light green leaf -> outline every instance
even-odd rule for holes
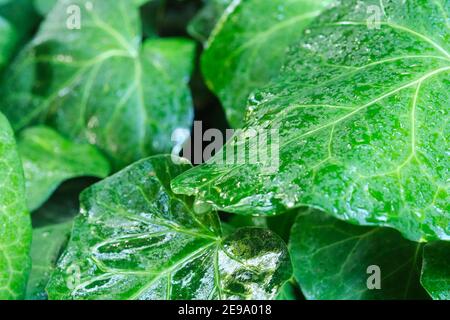
[[[254,228],[241,229],[226,237],[222,237],[216,212],[194,213],[191,198],[175,196],[170,189],[170,180],[191,166],[186,164],[175,165],[170,156],[159,156],[140,161],[86,190],[81,197],[81,215],[75,221],[71,239],[65,252],[61,258],[46,291],[51,299],[229,299],[270,299],[275,297],[279,289],[292,273],[290,262],[286,247],[282,240],[267,230]]]
[[[78,177],[87,176],[102,178],[107,177],[110,171],[110,167],[108,161],[92,146],[88,144],[76,144],[64,138],[52,129],[45,127],[36,127],[26,130],[21,133],[18,145],[25,173],[28,204],[28,208],[32,211],[40,207],[63,181]]]
[[[429,298],[419,282],[423,244],[411,242],[402,238],[397,231],[386,228],[374,228],[355,226],[341,221],[317,211],[311,210],[299,215],[293,227],[289,246],[294,268],[294,275],[300,285],[305,297],[312,300],[354,300],[422,299]]]
[[[13,133],[8,122],[4,116],[0,113],[0,300],[9,299],[18,299],[24,297],[27,279],[30,267],[30,262],[29,253],[31,241],[31,222],[29,214],[26,207],[25,198],[25,186],[21,163],[16,147]]]
[[[303,34],[305,27],[332,1],[328,0],[270,0],[235,0],[230,2],[212,32],[206,44],[206,48],[202,58],[202,70],[208,85],[218,96],[224,105],[228,120],[232,127],[242,127],[248,97],[254,90],[266,85],[273,77],[277,76],[283,63],[285,54],[289,45]],[[219,7],[225,4],[215,6]]]
[[[399,230],[405,237],[414,240],[450,239],[450,217],[448,204],[450,159],[448,155],[450,84],[450,30],[447,18],[450,14],[449,1],[384,1],[384,15],[377,30],[376,24],[371,29],[367,23],[369,6],[379,5],[379,1],[352,1],[342,2],[338,7],[328,10],[315,21],[304,38],[291,48],[287,64],[277,81],[254,96],[248,114],[246,128],[230,141],[228,149],[245,144],[252,131],[265,133],[269,130],[276,130],[279,142],[274,144],[279,150],[272,159],[279,159],[279,164],[269,172],[263,163],[252,165],[250,161],[226,166],[218,164],[217,160],[223,157],[226,149],[207,164],[193,169],[175,180],[173,185],[175,192],[198,196],[199,201],[207,202],[224,211],[245,214],[273,215],[282,213],[289,209],[304,206],[315,207],[340,219],[363,225],[389,226]],[[252,140],[248,150],[262,149]]]
[[[190,128],[193,115],[192,101],[188,85],[195,50],[193,41],[182,39],[152,39],[141,43],[139,11],[135,3],[125,0],[117,0],[112,6],[109,0],[84,1],[61,0],[50,12],[32,43],[11,67],[4,84],[3,93],[4,101],[1,107],[17,131],[33,123],[50,123],[62,134],[78,141],[89,142],[97,146],[114,160],[115,167],[119,168],[145,156],[171,151],[171,135],[176,128]],[[66,14],[70,5],[72,15]]]
[[[33,238],[31,250],[32,268],[28,282],[26,298],[28,300],[46,300],[47,296],[45,288],[56,265],[57,260],[69,238],[72,226],[72,222],[61,224],[35,229],[33,232]]]
[[[440,242],[427,244],[424,249],[424,255],[421,282],[425,289],[426,289],[433,299],[440,300],[450,300],[450,242]]]

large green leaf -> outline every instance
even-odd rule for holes
[[[60,132],[70,138],[95,144],[113,159],[117,168],[151,154],[171,151],[171,134],[177,128],[190,128],[193,114],[191,97],[188,85],[195,49],[192,41],[181,39],[152,39],[141,43],[139,11],[135,2],[126,0],[115,1],[113,6],[109,0],[82,1],[61,0],[47,16],[34,40],[13,65],[5,78],[3,92],[4,101],[1,106],[16,130],[37,122],[46,122],[51,124]],[[77,7],[80,11],[80,30],[67,27],[76,27]]]
[[[403,239],[397,231],[386,228],[374,228],[355,226],[341,221],[317,211],[312,210],[299,215],[297,220],[292,230],[289,248],[293,263],[295,277],[300,285],[305,296],[309,299],[383,299],[422,299],[429,298],[420,284],[420,273],[423,245]],[[380,288],[369,289],[368,282],[372,285],[374,280],[369,278],[374,274],[370,266],[378,266],[380,273]]]
[[[384,1],[384,14],[377,30],[376,25],[369,28],[367,22],[369,6],[380,5],[379,1],[343,1],[339,6],[324,13],[315,21],[304,38],[291,48],[288,61],[276,83],[257,94],[249,109],[247,126],[227,145],[230,149],[247,141],[251,131],[278,130],[279,170],[268,171],[264,165],[239,164],[224,166],[216,162],[224,153],[219,154],[207,164],[196,168],[176,179],[173,185],[176,192],[194,195],[222,210],[242,214],[276,215],[294,207],[307,206],[316,207],[341,219],[364,225],[390,226],[400,230],[407,238],[415,240],[450,239],[449,188],[449,174],[450,160],[448,153],[450,86],[450,30],[447,18],[450,14],[450,3],[446,1]],[[258,147],[254,140],[250,145],[250,150]]]
[[[302,35],[305,28],[331,0],[235,0],[229,2],[206,43],[206,48],[202,58],[202,70],[208,85],[220,98],[225,108],[228,120],[232,127],[241,127],[244,116],[248,98],[252,91],[266,85],[271,79],[278,74],[283,62],[289,44]],[[212,6],[217,9],[224,5],[222,1],[215,4],[213,0]]]
[[[425,246],[424,251],[424,257],[421,281],[423,286],[434,299],[441,300],[450,300],[450,242],[434,242],[436,243],[431,243]]]
[[[31,250],[32,268],[28,282],[26,294],[26,300],[46,300],[47,296],[45,288],[56,265],[57,260],[69,238],[72,226],[72,222],[65,223],[36,229],[33,232],[33,238]]]
[[[267,230],[254,228],[241,229],[226,237],[222,237],[216,212],[197,214],[192,210],[192,199],[175,196],[170,189],[170,180],[191,166],[184,164],[175,165],[169,156],[159,156],[140,161],[88,189],[81,196],[81,216],[76,219],[68,247],[60,260],[47,289],[50,299],[216,299],[220,298],[269,299],[275,297],[279,289],[290,276],[292,271],[286,246],[281,239]]]
[[[40,207],[63,181],[77,177],[88,176],[103,178],[107,177],[110,171],[110,167],[108,161],[92,146],[88,144],[76,144],[62,137],[52,129],[45,127],[35,127],[23,131],[19,140],[18,146],[25,173],[26,181],[28,208],[32,211]]]
[[[13,133],[6,118],[0,113],[0,300],[23,298],[30,266],[29,252],[31,241],[31,222],[25,201],[25,184],[20,159],[17,151]]]

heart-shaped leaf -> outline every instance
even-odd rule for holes
[[[221,236],[216,212],[197,214],[192,210],[192,199],[175,196],[170,189],[170,180],[191,166],[184,164],[174,164],[170,156],[159,156],[140,161],[88,189],[81,196],[81,216],[76,219],[68,247],[60,260],[47,289],[50,299],[267,299],[274,298],[285,281],[291,276],[292,270],[286,246],[281,239],[267,230],[254,228],[243,228],[226,237]]]

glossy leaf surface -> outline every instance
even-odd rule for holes
[[[274,215],[292,208],[306,206],[318,208],[340,219],[363,225],[389,226],[398,229],[405,237],[414,240],[450,239],[449,189],[448,118],[450,95],[450,33],[448,18],[450,10],[448,1],[424,1],[412,0],[404,3],[399,1],[384,1],[384,15],[379,25],[368,26],[367,11],[369,6],[379,5],[379,1],[346,1],[322,14],[314,23],[304,38],[291,48],[287,63],[277,82],[255,95],[249,109],[246,127],[228,145],[229,149],[243,145],[253,131],[275,130],[279,136],[277,169],[267,173],[265,165],[244,163],[224,166],[217,163],[227,149],[206,164],[188,172],[173,182],[175,192],[198,196],[199,201],[206,202],[221,210],[242,214]],[[258,145],[252,142],[249,150],[257,149]]]
[[[280,287],[291,275],[291,267],[287,249],[282,240],[267,230],[252,228],[241,229],[226,237],[222,237],[216,212],[197,214],[192,210],[192,199],[175,196],[170,189],[170,180],[191,166],[186,164],[175,165],[170,156],[159,156],[140,161],[88,189],[81,196],[81,216],[76,219],[69,245],[62,257],[47,289],[51,299],[237,299],[270,299],[275,297]]]
[[[206,13],[212,14],[226,4],[227,6],[218,20],[206,44],[206,48],[202,58],[202,68],[205,79],[210,88],[217,94],[224,106],[228,120],[232,127],[242,127],[248,97],[252,91],[268,84],[273,77],[277,76],[284,60],[285,54],[289,45],[303,34],[305,27],[332,1],[328,0],[236,0],[227,2],[213,1]]]

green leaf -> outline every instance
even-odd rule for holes
[[[422,299],[429,298],[420,284],[420,273],[423,244],[407,241],[397,231],[386,228],[374,228],[355,226],[341,221],[317,211],[311,210],[299,215],[293,227],[289,247],[294,269],[294,275],[301,287],[306,299],[319,300],[339,299],[364,300],[380,299],[384,300],[395,299]],[[376,288],[369,289],[369,285],[376,285],[376,278],[369,278],[377,275],[371,265],[379,268],[380,289]]]
[[[206,48],[202,58],[202,70],[208,85],[220,98],[225,108],[228,120],[232,127],[242,127],[248,97],[254,90],[266,85],[273,77],[277,76],[282,65],[287,48],[297,38],[301,36],[305,28],[331,1],[327,0],[296,0],[292,1],[278,0],[267,1],[263,0],[235,0],[230,2],[211,34],[206,44]]]
[[[51,195],[63,181],[78,177],[87,176],[102,178],[107,177],[110,172],[110,167],[108,162],[95,148],[88,144],[76,144],[62,137],[52,129],[45,127],[35,127],[26,130],[21,133],[18,145],[25,173],[28,204],[28,208],[32,211],[40,207]]]
[[[29,214],[26,207],[25,198],[25,184],[20,159],[17,151],[13,133],[8,122],[4,116],[0,113],[0,227],[0,300],[23,298],[30,266],[29,252],[31,241],[31,222]]]
[[[50,299],[226,299],[230,298],[251,299],[273,299],[282,285],[291,275],[292,271],[286,246],[281,239],[267,230],[254,228],[241,229],[226,237],[222,237],[216,212],[195,213],[192,209],[192,199],[174,195],[170,189],[170,180],[191,166],[186,164],[174,164],[170,156],[159,156],[140,161],[86,190],[81,196],[81,216],[76,218],[70,242],[58,265],[47,288]]]
[[[427,244],[424,249],[424,255],[421,282],[425,289],[426,289],[433,299],[440,300],[450,300],[450,242],[440,242]]]
[[[114,160],[115,167],[119,168],[148,155],[171,151],[171,135],[176,128],[190,128],[193,115],[192,101],[188,85],[195,50],[193,41],[182,39],[152,39],[141,43],[139,11],[136,4],[127,0],[115,1],[113,6],[109,0],[90,1],[87,6],[83,0],[63,0],[58,2],[45,21],[31,44],[11,67],[3,85],[4,102],[1,107],[17,131],[34,123],[49,123],[65,136],[78,141],[89,142],[97,146]],[[77,27],[76,7],[80,9],[80,30],[67,27]],[[67,14],[68,8],[74,11],[72,15]]]
[[[28,282],[26,297],[27,300],[46,300],[47,296],[45,288],[56,265],[57,260],[69,238],[72,226],[72,222],[61,224],[35,229],[33,232],[33,239],[31,248],[32,268]]]
[[[266,166],[246,163],[225,166],[218,164],[226,149],[207,164],[196,168],[175,180],[173,185],[175,192],[198,196],[198,201],[204,201],[224,211],[245,214],[273,215],[282,213],[289,209],[304,206],[315,207],[338,218],[359,224],[393,227],[412,240],[450,239],[449,191],[448,120],[450,93],[450,31],[447,18],[450,14],[449,3],[440,1],[385,1],[385,13],[378,29],[370,29],[367,24],[369,5],[379,5],[379,1],[352,1],[344,1],[337,7],[324,12],[313,24],[304,38],[291,48],[288,61],[276,83],[256,94],[249,108],[246,127],[229,142],[228,149],[244,144],[252,131],[273,130],[278,132],[279,165],[277,170],[267,171]],[[250,150],[258,148],[255,141],[250,141]]]

